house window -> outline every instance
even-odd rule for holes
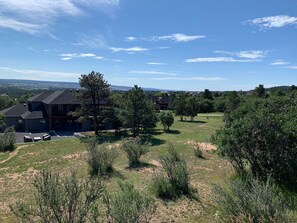
[[[46,120],[44,119],[40,119],[39,122],[43,124],[47,123],[46,122]]]
[[[19,119],[18,122],[20,124],[22,124],[23,120],[21,119]]]

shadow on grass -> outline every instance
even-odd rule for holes
[[[120,141],[124,138],[127,138],[128,136],[127,132],[113,133],[115,132],[100,132],[98,136],[89,136],[80,138],[80,141],[84,143],[88,142],[89,139],[92,138],[96,137],[98,144],[107,143],[114,143]]]
[[[140,163],[134,166],[129,166],[124,169],[133,170],[140,171],[140,170],[148,168],[157,168],[157,166],[150,163],[144,162],[140,162]]]
[[[188,120],[184,120],[182,121],[178,121],[181,122],[190,123],[203,124],[208,123],[206,121],[192,120],[194,121]]]
[[[168,130],[170,131],[166,131],[163,133],[172,134],[180,134],[182,133],[178,130]]]
[[[141,141],[146,142],[153,146],[158,146],[163,144],[167,142],[166,141],[161,139],[159,139],[157,138],[152,135],[142,135],[141,136],[140,135]]]
[[[92,178],[97,177],[101,178],[105,180],[109,180],[111,178],[118,178],[122,180],[126,180],[126,178],[120,171],[113,169],[111,170],[104,175],[96,174],[92,174],[90,171],[90,174]]]

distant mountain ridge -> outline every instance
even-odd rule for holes
[[[80,88],[80,87],[79,83],[71,82],[67,82],[47,81],[29,80],[13,79],[0,79],[0,86],[12,87],[16,87],[24,89],[42,89],[47,90],[68,89],[76,89]],[[127,91],[131,89],[133,87],[125,86],[121,86],[111,85],[112,90],[119,91]],[[149,91],[161,91],[161,89],[147,88],[143,88],[144,90]]]

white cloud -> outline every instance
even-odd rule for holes
[[[146,64],[151,65],[167,65],[167,63],[153,62],[149,62]]]
[[[102,11],[106,11],[112,8],[117,8],[121,2],[118,0],[0,0],[0,27],[5,28],[12,29],[19,32],[25,32],[34,35],[44,32],[47,33],[47,28],[55,23],[58,17],[63,16],[81,16],[85,14],[83,8],[87,7],[91,7]]]
[[[65,61],[69,60],[72,60],[74,58],[68,57],[64,57],[60,59]]]
[[[181,33],[174,33],[176,34],[172,34],[163,36],[158,36],[142,37],[138,38],[134,37],[126,37],[125,40],[128,41],[134,41],[138,40],[149,41],[164,41],[169,40],[177,42],[187,42],[196,40],[201,39],[206,37],[202,35],[188,35]],[[163,49],[167,48],[168,47],[164,47]]]
[[[161,46],[163,47],[159,47],[159,49],[170,49],[172,47],[165,46]]]
[[[252,20],[248,20],[243,23],[245,23],[259,26],[260,27],[263,29],[267,29],[285,27],[283,26],[293,25],[297,24],[297,17],[293,17],[286,15],[276,15],[278,16],[273,16],[258,18],[256,18]]]
[[[205,58],[199,58],[187,59],[186,62],[189,63],[194,63],[211,62],[256,62],[260,60],[257,60],[244,59],[244,60],[239,59],[235,59],[232,57],[207,57]]]
[[[231,52],[225,51],[213,51],[216,53],[224,54],[228,55],[235,56],[242,58],[251,59],[259,59],[264,58],[269,51],[255,50],[248,50],[244,51]]]
[[[0,67],[0,70],[2,70],[6,72],[22,74],[26,74],[33,75],[31,76],[36,78],[43,77],[47,77],[64,78],[70,78],[72,77],[77,78],[81,75],[78,73],[60,72],[46,71],[40,70],[36,70],[18,69],[6,67]]]
[[[128,48],[124,48],[110,47],[110,51],[111,50],[114,52],[122,52],[120,51],[129,52],[136,52],[147,51],[150,49],[135,46],[135,47]]]
[[[172,80],[189,81],[220,81],[227,80],[227,79],[220,77],[161,77],[159,78],[151,78],[151,80],[165,81],[166,80]]]
[[[95,56],[94,59],[101,60],[103,60],[105,58],[101,56]]]
[[[92,53],[82,53],[78,55],[80,56],[78,57],[96,57],[96,55]]]
[[[97,56],[95,55],[97,54],[89,53],[78,53],[80,54],[76,53],[65,53],[58,55],[62,57],[61,60],[70,60],[76,58],[92,58],[97,59],[101,57]]]
[[[131,42],[136,40],[138,38],[134,37],[127,37],[126,36],[125,41]]]
[[[297,66],[287,66],[283,68],[292,69],[297,69]]]
[[[175,73],[163,72],[159,71],[143,70],[133,70],[135,71],[131,71],[128,73],[137,74],[141,74],[156,75],[165,75],[172,76],[176,76],[176,74]]]
[[[186,42],[195,40],[204,38],[206,37],[201,35],[197,35],[189,36],[181,33],[177,33],[175,34],[168,35],[166,36],[152,37],[152,40],[156,41],[159,40],[171,40],[177,42]]]
[[[276,60],[272,62],[271,61],[270,65],[286,65],[290,63],[283,60]]]

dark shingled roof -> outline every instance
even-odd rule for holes
[[[28,97],[28,101],[33,102],[41,102],[51,95],[51,94],[55,93],[52,91],[47,91],[36,95],[29,98]]]
[[[81,103],[76,97],[76,91],[74,90],[65,90],[61,91],[57,91],[53,93],[47,98],[42,101],[46,104],[81,104]]]
[[[81,103],[76,97],[76,90],[60,90],[54,92],[50,91],[44,92],[42,93],[29,98],[28,101],[31,102],[42,102],[46,104],[81,104]]]
[[[24,113],[21,117],[24,119],[43,119],[44,117],[43,112],[41,111],[31,111],[33,112],[28,111]]]
[[[3,110],[1,112],[0,110],[0,114],[1,114],[7,117],[20,117],[29,110],[28,109],[28,108],[26,104],[18,104],[16,105],[11,107]]]

